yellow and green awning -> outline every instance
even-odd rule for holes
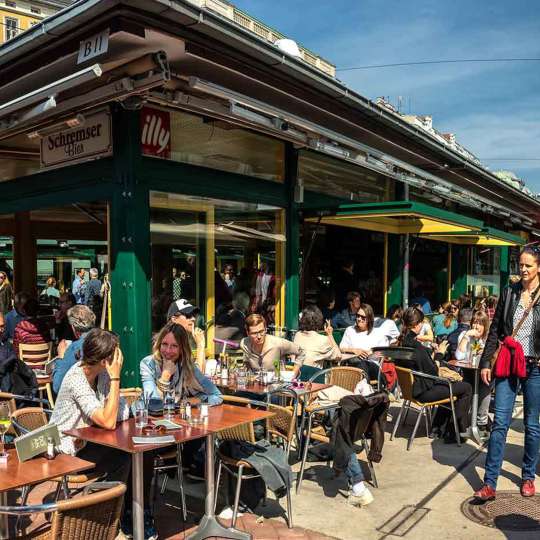
[[[525,239],[520,236],[493,228],[484,226],[481,231],[456,233],[446,235],[432,234],[426,234],[421,236],[428,239],[446,242],[455,244],[470,245],[499,246],[520,246],[526,243]]]
[[[317,222],[323,224],[332,225],[397,234],[421,234],[443,236],[451,234],[481,233],[483,225],[481,221],[462,215],[414,201],[392,201],[392,202],[340,205],[337,209],[319,217],[306,218],[308,221]]]

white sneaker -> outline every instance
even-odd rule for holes
[[[233,509],[230,507],[225,507],[220,513],[218,517],[224,519],[232,519],[233,515]],[[244,514],[239,511],[237,513],[237,517],[239,517],[243,515]]]
[[[349,495],[347,500],[347,504],[353,506],[357,507],[361,507],[366,506],[370,504],[375,500],[369,489],[366,487],[364,491],[359,495],[355,495],[352,490],[349,491]]]

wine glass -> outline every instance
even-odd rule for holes
[[[2,441],[2,452],[0,452],[0,458],[5,459],[8,455],[5,449],[5,434],[11,426],[11,420],[9,404],[6,402],[0,402],[0,433]]]

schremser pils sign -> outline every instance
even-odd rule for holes
[[[44,135],[41,139],[41,164],[43,168],[65,164],[72,164],[73,162],[112,155],[111,120],[110,110],[102,110],[94,113],[84,114],[84,120],[78,127],[61,129],[55,132]]]

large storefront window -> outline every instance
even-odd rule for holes
[[[469,248],[468,269],[468,287],[470,292],[477,297],[481,297],[494,294],[498,295],[500,286],[500,248],[496,247],[478,246]]]
[[[184,298],[201,308],[200,325],[206,325],[209,338],[237,339],[242,331],[240,320],[247,314],[255,312],[263,314],[270,324],[283,324],[284,242],[283,219],[282,210],[262,204],[244,203],[156,192],[151,192],[152,293],[152,331],[156,331],[165,323],[168,307],[173,300]]]
[[[350,163],[311,151],[300,150],[299,154],[298,171],[298,177],[304,184],[306,190],[322,193],[332,197],[345,199],[352,202],[380,202],[392,200],[394,188],[393,180],[380,174]]]

